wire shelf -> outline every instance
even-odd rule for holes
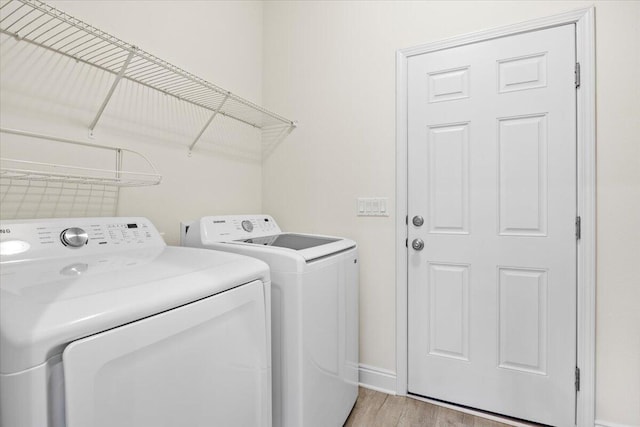
[[[59,218],[99,216],[116,216],[117,214],[120,187],[92,184],[86,184],[61,181],[57,182],[34,180],[12,180],[0,175],[0,218],[6,219]]]
[[[0,7],[0,32],[15,38],[61,54],[113,74],[116,79],[89,128],[94,129],[121,79],[126,79],[210,111],[211,117],[197,135],[189,148],[192,149],[216,116],[221,115],[231,118],[250,126],[263,130],[263,141],[269,146],[276,145],[295,128],[296,123],[228,91],[92,26],[38,0],[10,0]]]
[[[118,160],[115,169],[89,168],[85,167],[7,158],[0,158],[0,177],[13,180],[60,182],[109,186],[118,187],[134,187],[156,185],[160,183],[162,178],[153,164],[143,155],[135,151],[122,148],[92,144],[51,136],[11,129],[0,128],[0,132],[9,134],[53,141],[111,151],[117,154]],[[128,171],[120,170],[119,166],[122,161],[122,156],[127,153],[139,158],[148,168],[149,172]]]
[[[85,168],[61,165],[4,158],[0,158],[0,177],[17,180],[60,182],[121,187],[134,187],[156,185],[160,182],[160,175],[130,172],[120,172],[91,168]]]
[[[143,154],[127,149],[88,143],[52,136],[12,129],[0,128],[0,133],[14,136],[10,138],[2,138],[3,151],[13,144],[29,159],[0,158],[0,218],[6,219],[56,217],[95,216],[115,216],[117,213],[120,189],[124,187],[136,187],[158,185],[162,178],[153,164]],[[83,166],[37,161],[43,144],[53,143],[61,143],[50,150],[59,158],[74,159]],[[86,167],[87,164],[98,164],[107,166],[113,162],[114,168],[94,167]],[[122,166],[125,161],[129,164],[134,165],[133,170],[123,170]]]

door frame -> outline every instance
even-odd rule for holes
[[[595,7],[590,7],[552,16],[474,33],[397,51],[396,58],[396,394],[405,396],[408,392],[408,250],[406,246],[408,231],[407,219],[408,211],[408,140],[407,81],[408,59],[413,56],[493,39],[570,24],[576,24],[576,59],[580,66],[580,85],[577,91],[576,103],[577,123],[577,214],[581,219],[581,234],[577,246],[577,366],[580,370],[580,390],[577,394],[576,409],[578,427],[594,426],[595,420],[595,351],[596,255],[596,123],[595,28]]]

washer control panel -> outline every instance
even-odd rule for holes
[[[229,215],[227,216],[214,216],[204,217],[199,220],[199,226],[206,241],[214,242],[219,241],[230,241],[254,237],[258,237],[269,236],[281,233],[281,229],[270,215]],[[193,224],[185,225],[190,228]],[[182,231],[188,233],[188,229]]]
[[[36,220],[16,220],[0,222],[0,254],[2,262],[29,259],[36,257],[54,257],[72,255],[100,253],[111,251],[127,250],[159,246],[165,246],[163,239],[150,221],[145,218],[119,218],[88,218],[66,219]]]

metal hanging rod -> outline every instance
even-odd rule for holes
[[[206,126],[199,133],[191,145],[190,150],[194,146],[215,117],[221,115],[238,121],[261,130],[270,129],[269,135],[273,134],[273,127],[282,127],[282,136],[289,133],[297,126],[295,122],[268,110],[138,48],[63,12],[39,0],[9,0],[0,7],[0,33],[4,34],[98,68],[114,75],[115,79],[105,99],[90,126],[90,130],[94,129],[121,79],[126,79],[210,111],[212,115]]]

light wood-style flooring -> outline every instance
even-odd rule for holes
[[[345,427],[416,427],[420,426],[429,427],[509,427],[504,424],[460,412],[407,397],[395,396],[360,387],[357,401],[349,417],[345,423]]]

